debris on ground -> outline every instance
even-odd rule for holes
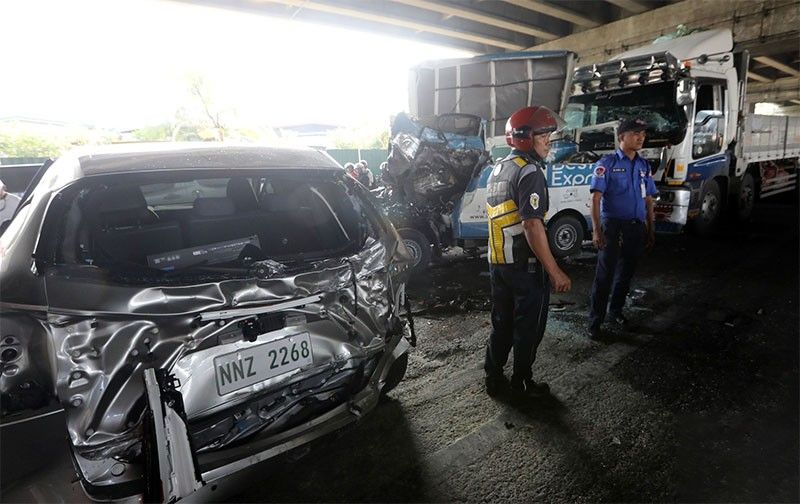
[[[576,304],[575,302],[567,301],[556,301],[549,304],[549,310],[553,312],[560,312],[565,311],[567,306]]]
[[[491,300],[486,297],[480,297],[464,293],[459,293],[455,297],[449,298],[439,296],[435,296],[422,302],[421,307],[411,313],[414,315],[426,315],[439,314],[443,315],[475,311],[491,311]]]
[[[629,292],[628,297],[632,305],[641,304],[646,296],[648,292],[644,289],[638,288],[634,288]]]

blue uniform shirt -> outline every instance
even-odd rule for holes
[[[638,219],[645,222],[646,216],[645,196],[653,196],[658,193],[651,175],[649,162],[636,154],[633,160],[629,159],[621,150],[617,149],[615,153],[606,155],[599,160],[594,171],[590,187],[590,192],[597,191],[603,193],[601,211],[602,219],[612,218],[629,220]]]

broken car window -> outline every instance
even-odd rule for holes
[[[226,190],[229,179],[224,177],[219,179],[205,179],[180,182],[143,185],[141,189],[148,206],[158,209],[169,207],[191,207],[194,201],[199,197],[227,197]]]
[[[359,251],[374,228],[364,210],[365,201],[350,188],[342,173],[328,171],[270,169],[262,171],[240,171],[164,172],[144,174],[107,176],[88,179],[83,187],[71,189],[72,198],[58,228],[61,237],[56,262],[94,265],[115,272],[146,272],[172,277],[199,271],[224,274],[226,266],[246,273],[248,267],[260,261],[300,265],[311,261],[352,254]]]

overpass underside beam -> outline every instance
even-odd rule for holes
[[[684,0],[679,2],[558,39],[533,46],[531,50],[544,50],[565,49],[577,52],[581,64],[589,64],[603,61],[616,54],[651,43],[657,37],[674,32],[681,23],[690,28],[715,29],[728,28],[732,30],[737,48],[754,49],[763,44],[797,44],[800,39],[800,2],[796,0]]]
[[[578,54],[580,65],[605,61],[610,57],[628,50],[649,44],[658,37],[675,32],[679,24],[691,29],[730,29],[734,35],[735,51],[746,50],[751,52],[750,81],[748,88],[748,102],[753,103],[762,101],[785,102],[800,99],[800,69],[798,65],[798,54],[800,50],[800,0],[685,0],[532,47],[533,50],[567,49]]]

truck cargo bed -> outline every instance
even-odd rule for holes
[[[742,160],[747,164],[755,162],[796,158],[800,156],[800,117],[757,115],[748,115],[745,119],[745,123],[742,138]]]

